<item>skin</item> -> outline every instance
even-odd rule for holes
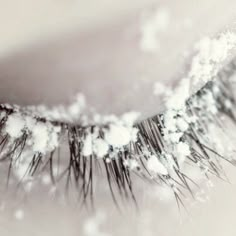
[[[131,110],[141,111],[143,118],[160,112],[164,109],[162,100],[158,97],[152,95],[154,81],[159,81],[173,87],[184,75],[194,42],[205,36],[213,36],[227,28],[234,29],[235,5],[234,0],[205,0],[191,1],[187,0],[175,1],[126,0],[118,4],[95,0],[90,4],[84,0],[79,3],[74,1],[52,1],[46,0],[35,3],[29,0],[25,0],[24,9],[17,2],[9,1],[0,11],[0,26],[1,30],[0,49],[1,54],[0,65],[0,98],[2,102],[30,105],[43,104],[52,105],[70,102],[71,96],[82,91],[90,105],[103,114],[113,113],[118,114]],[[141,200],[141,209],[139,214],[129,207],[124,215],[119,214],[113,204],[109,195],[100,192],[97,197],[97,210],[106,213],[107,219],[102,225],[103,232],[113,233],[115,235],[220,235],[235,235],[234,219],[235,215],[235,197],[236,187],[235,182],[236,170],[226,166],[232,185],[215,180],[216,186],[209,191],[210,201],[190,207],[190,216],[183,212],[180,216],[174,201],[166,202],[161,202],[152,196],[152,187],[141,184],[137,192],[138,196]],[[29,204],[25,208],[25,218],[21,221],[13,220],[11,207],[7,207],[0,216],[2,235],[33,235],[76,235],[83,230],[85,218],[94,217],[95,213],[83,211],[74,207],[56,203],[43,197],[45,193],[36,191]],[[153,6],[153,2],[157,2],[157,6],[166,6],[170,13],[170,23],[166,31],[161,32],[159,36],[161,48],[157,53],[144,53],[139,49],[140,31],[140,16],[147,7]],[[18,202],[13,200],[12,206]],[[194,203],[190,200],[189,207]]]
[[[161,99],[152,95],[154,82],[161,81],[169,86],[173,86],[184,75],[186,65],[190,57],[186,52],[190,52],[194,42],[207,35],[214,35],[218,32],[227,28],[232,28],[234,12],[230,2],[220,1],[206,1],[201,0],[197,4],[191,1],[181,1],[181,4],[172,2],[165,5],[161,2],[155,5],[166,6],[170,13],[170,22],[168,28],[159,34],[161,49],[155,53],[145,53],[141,51],[139,46],[140,38],[140,27],[141,15],[149,4],[141,4],[136,10],[132,8],[132,0],[127,6],[121,5],[118,11],[113,16],[109,14],[106,21],[102,13],[95,15],[86,4],[82,4],[83,14],[88,11],[87,16],[90,19],[86,25],[79,19],[72,21],[65,12],[65,19],[62,25],[62,29],[57,29],[57,24],[52,25],[50,20],[41,19],[34,19],[30,13],[22,19],[13,15],[9,17],[13,23],[9,23],[9,27],[3,27],[3,39],[0,39],[3,54],[0,62],[1,80],[0,94],[3,102],[34,105],[41,103],[51,105],[66,103],[78,92],[82,92],[85,96],[89,105],[93,107],[102,114],[110,113],[121,114],[129,110],[136,110],[141,112],[144,117],[155,114],[163,110],[163,103]],[[114,6],[109,6],[104,3],[103,8],[114,13]],[[52,19],[54,12],[50,12],[51,8],[45,5],[49,12],[45,17]],[[214,4],[214,16],[208,15]],[[23,31],[13,33],[15,28],[23,28]],[[34,9],[29,5],[26,13]],[[121,14],[126,10],[130,14]],[[15,46],[10,42],[15,39]],[[15,27],[16,21],[20,27]],[[39,28],[42,34],[38,34]]]

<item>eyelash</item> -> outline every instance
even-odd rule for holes
[[[197,182],[184,172],[184,169],[179,159],[178,154],[173,151],[177,144],[164,139],[166,130],[171,134],[170,130],[166,126],[167,121],[165,114],[161,114],[137,123],[134,127],[138,129],[137,141],[131,142],[122,148],[116,149],[111,146],[109,148],[109,153],[101,159],[97,158],[94,153],[88,157],[82,155],[82,151],[84,143],[84,138],[89,133],[93,134],[95,129],[98,129],[99,138],[104,139],[104,131],[110,124],[99,126],[93,125],[85,127],[77,125],[55,122],[49,122],[54,126],[61,126],[63,131],[61,135],[63,139],[67,136],[69,151],[69,157],[67,167],[56,177],[54,171],[56,163],[56,159],[57,151],[60,147],[46,154],[40,153],[35,153],[32,157],[24,176],[40,176],[48,167],[52,185],[58,186],[56,184],[64,179],[67,192],[69,192],[72,185],[77,189],[79,197],[84,205],[89,199],[92,206],[94,199],[94,183],[95,172],[103,171],[106,175],[112,198],[116,206],[119,208],[118,196],[127,199],[132,199],[136,206],[138,205],[134,192],[133,183],[133,176],[136,175],[151,182],[163,185],[172,190],[179,207],[184,205],[185,191],[194,197],[193,186],[199,186]],[[179,139],[178,143],[184,143],[188,145],[190,152],[186,157],[184,162],[198,169],[208,179],[211,174],[224,180],[224,172],[220,163],[221,159],[236,165],[235,159],[223,156],[214,149],[209,142],[206,145],[206,138],[209,124],[213,123],[219,127],[224,127],[219,117],[226,116],[235,122],[234,110],[235,106],[231,84],[227,79],[234,73],[235,66],[232,62],[226,70],[222,71],[218,76],[217,80],[209,82],[199,91],[186,101],[187,118],[191,118],[195,117],[195,121],[186,121],[186,115],[178,111],[174,113],[172,119],[181,119],[188,123],[188,127]],[[0,150],[1,162],[5,162],[9,164],[8,168],[7,185],[9,184],[15,164],[21,157],[26,148],[26,142],[29,137],[26,132],[11,142],[9,135],[4,132],[5,126],[9,117],[16,112],[12,107],[4,105],[0,105],[0,114],[4,114],[0,121]],[[154,155],[163,171],[153,173],[148,167],[148,163]],[[213,95],[215,103],[217,109],[217,113],[210,111],[206,99],[209,94]],[[46,123],[47,119],[37,118],[37,122]],[[176,133],[182,132],[178,127]],[[227,102],[232,105],[228,107]],[[19,182],[24,182],[22,178]]]

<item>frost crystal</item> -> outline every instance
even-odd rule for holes
[[[21,136],[22,134],[22,132],[25,127],[25,122],[23,118],[18,114],[12,114],[8,119],[6,123],[6,127],[5,130],[8,135],[12,138],[17,138]]]
[[[103,157],[107,154],[109,150],[109,146],[108,143],[106,143],[103,139],[99,138],[97,139],[95,139],[93,143],[94,152],[95,152],[98,158],[102,158]]]
[[[200,89],[209,81],[214,79],[230,55],[236,46],[236,34],[232,32],[226,32],[221,34],[220,34],[218,38],[211,39],[207,37],[199,41],[195,46],[195,55],[192,60],[190,67],[190,70],[186,77],[182,79],[178,85],[174,90],[172,95],[167,99],[166,105],[167,109],[182,109],[187,99],[194,93]]]
[[[191,154],[190,150],[189,145],[183,142],[179,142],[176,146],[176,155],[178,159],[179,164],[182,164],[188,155],[189,156]]]
[[[89,133],[83,141],[83,150],[82,152],[84,156],[88,156],[92,155],[93,151],[92,144],[92,135],[90,134]]]
[[[114,147],[119,148],[124,146],[128,144],[132,141],[135,141],[138,130],[132,127],[127,127],[119,125],[115,125],[113,124],[109,126],[109,131],[108,129],[105,133],[105,139],[108,144]]]
[[[151,155],[147,162],[147,166],[150,171],[156,174],[164,175],[168,175],[168,172],[165,166],[158,160],[157,156],[153,155]]]

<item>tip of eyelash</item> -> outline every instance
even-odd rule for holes
[[[225,134],[225,119],[231,120],[235,125],[235,102],[231,85],[225,78],[230,77],[229,70],[218,75],[218,79],[207,83],[203,88],[186,101],[185,106],[180,110],[173,109],[140,122],[128,124],[112,122],[98,126],[94,125],[83,126],[49,121],[45,118],[35,117],[28,119],[29,115],[21,113],[19,108],[8,105],[0,105],[0,161],[8,165],[6,184],[8,186],[12,181],[17,183],[17,187],[24,185],[28,180],[36,182],[40,180],[56,189],[59,184],[64,185],[67,193],[72,189],[77,189],[77,201],[84,205],[90,202],[93,206],[96,194],[95,190],[95,177],[101,173],[105,174],[112,199],[117,207],[126,199],[131,199],[138,207],[138,201],[135,194],[134,177],[136,176],[150,183],[156,184],[170,189],[179,207],[184,206],[184,200],[187,194],[195,198],[194,189],[199,187],[198,179],[193,178],[188,170],[196,170],[198,175],[208,179],[212,176],[228,181],[221,163],[222,159],[236,166],[236,161],[232,155],[225,155],[225,152],[236,152],[232,150],[226,150],[218,143],[216,131]],[[69,150],[68,158],[61,158],[61,149],[58,142],[66,143]],[[8,127],[8,123],[13,116],[17,121],[13,130]],[[20,117],[24,115],[24,124]]]

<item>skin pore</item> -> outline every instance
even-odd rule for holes
[[[185,0],[164,2],[159,1],[153,6],[164,7],[168,10],[169,18],[168,27],[157,35],[161,48],[156,52],[143,52],[140,48],[140,21],[144,7],[151,5],[154,1],[135,1],[136,8],[132,8],[135,2],[130,0],[121,4],[109,5],[105,0],[101,7],[101,12],[97,13],[96,6],[92,11],[90,5],[81,2],[83,8],[77,12],[86,15],[83,21],[76,17],[75,5],[80,9],[79,0],[77,3],[64,1],[60,2],[66,10],[58,5],[57,19],[65,15],[65,19],[56,24],[48,23],[53,21],[53,15],[57,12],[48,10],[45,19],[43,12],[38,15],[38,19],[30,20],[33,12],[37,12],[37,7],[32,7],[30,1],[26,1],[28,19],[19,21],[20,27],[13,24],[3,29],[2,52],[0,63],[0,97],[2,102],[15,103],[23,105],[47,104],[52,105],[69,102],[70,98],[78,92],[82,92],[91,106],[101,113],[112,113],[119,114],[131,110],[141,111],[144,117],[155,114],[163,110],[161,99],[152,95],[154,82],[158,81],[173,86],[184,76],[186,61],[190,56],[188,52],[196,40],[204,36],[212,36],[228,27],[232,28],[235,8],[233,0],[205,1],[189,1]],[[215,188],[209,190],[210,201],[199,203],[189,209],[190,215],[180,215],[174,201],[162,202],[158,200],[152,188],[148,189],[142,180],[136,193],[141,202],[140,213],[133,211],[131,206],[124,214],[119,213],[113,204],[110,195],[100,192],[97,196],[97,213],[83,211],[62,203],[58,204],[51,200],[46,200],[38,192],[26,207],[24,220],[15,220],[7,205],[0,217],[2,235],[45,235],[79,235],[94,235],[86,228],[87,220],[97,218],[101,221],[99,228],[100,235],[221,235],[227,231],[228,235],[235,235],[234,223],[235,181],[236,173],[235,168],[226,168],[232,185],[217,181]],[[52,9],[52,2],[44,0],[40,9]],[[42,35],[35,34],[35,24],[38,30],[42,28]],[[7,7],[17,13],[17,6]],[[9,21],[14,22],[14,16],[13,12]],[[18,33],[12,34],[15,29],[21,28]],[[95,6],[97,1],[90,3]],[[3,17],[9,18],[5,13]]]

